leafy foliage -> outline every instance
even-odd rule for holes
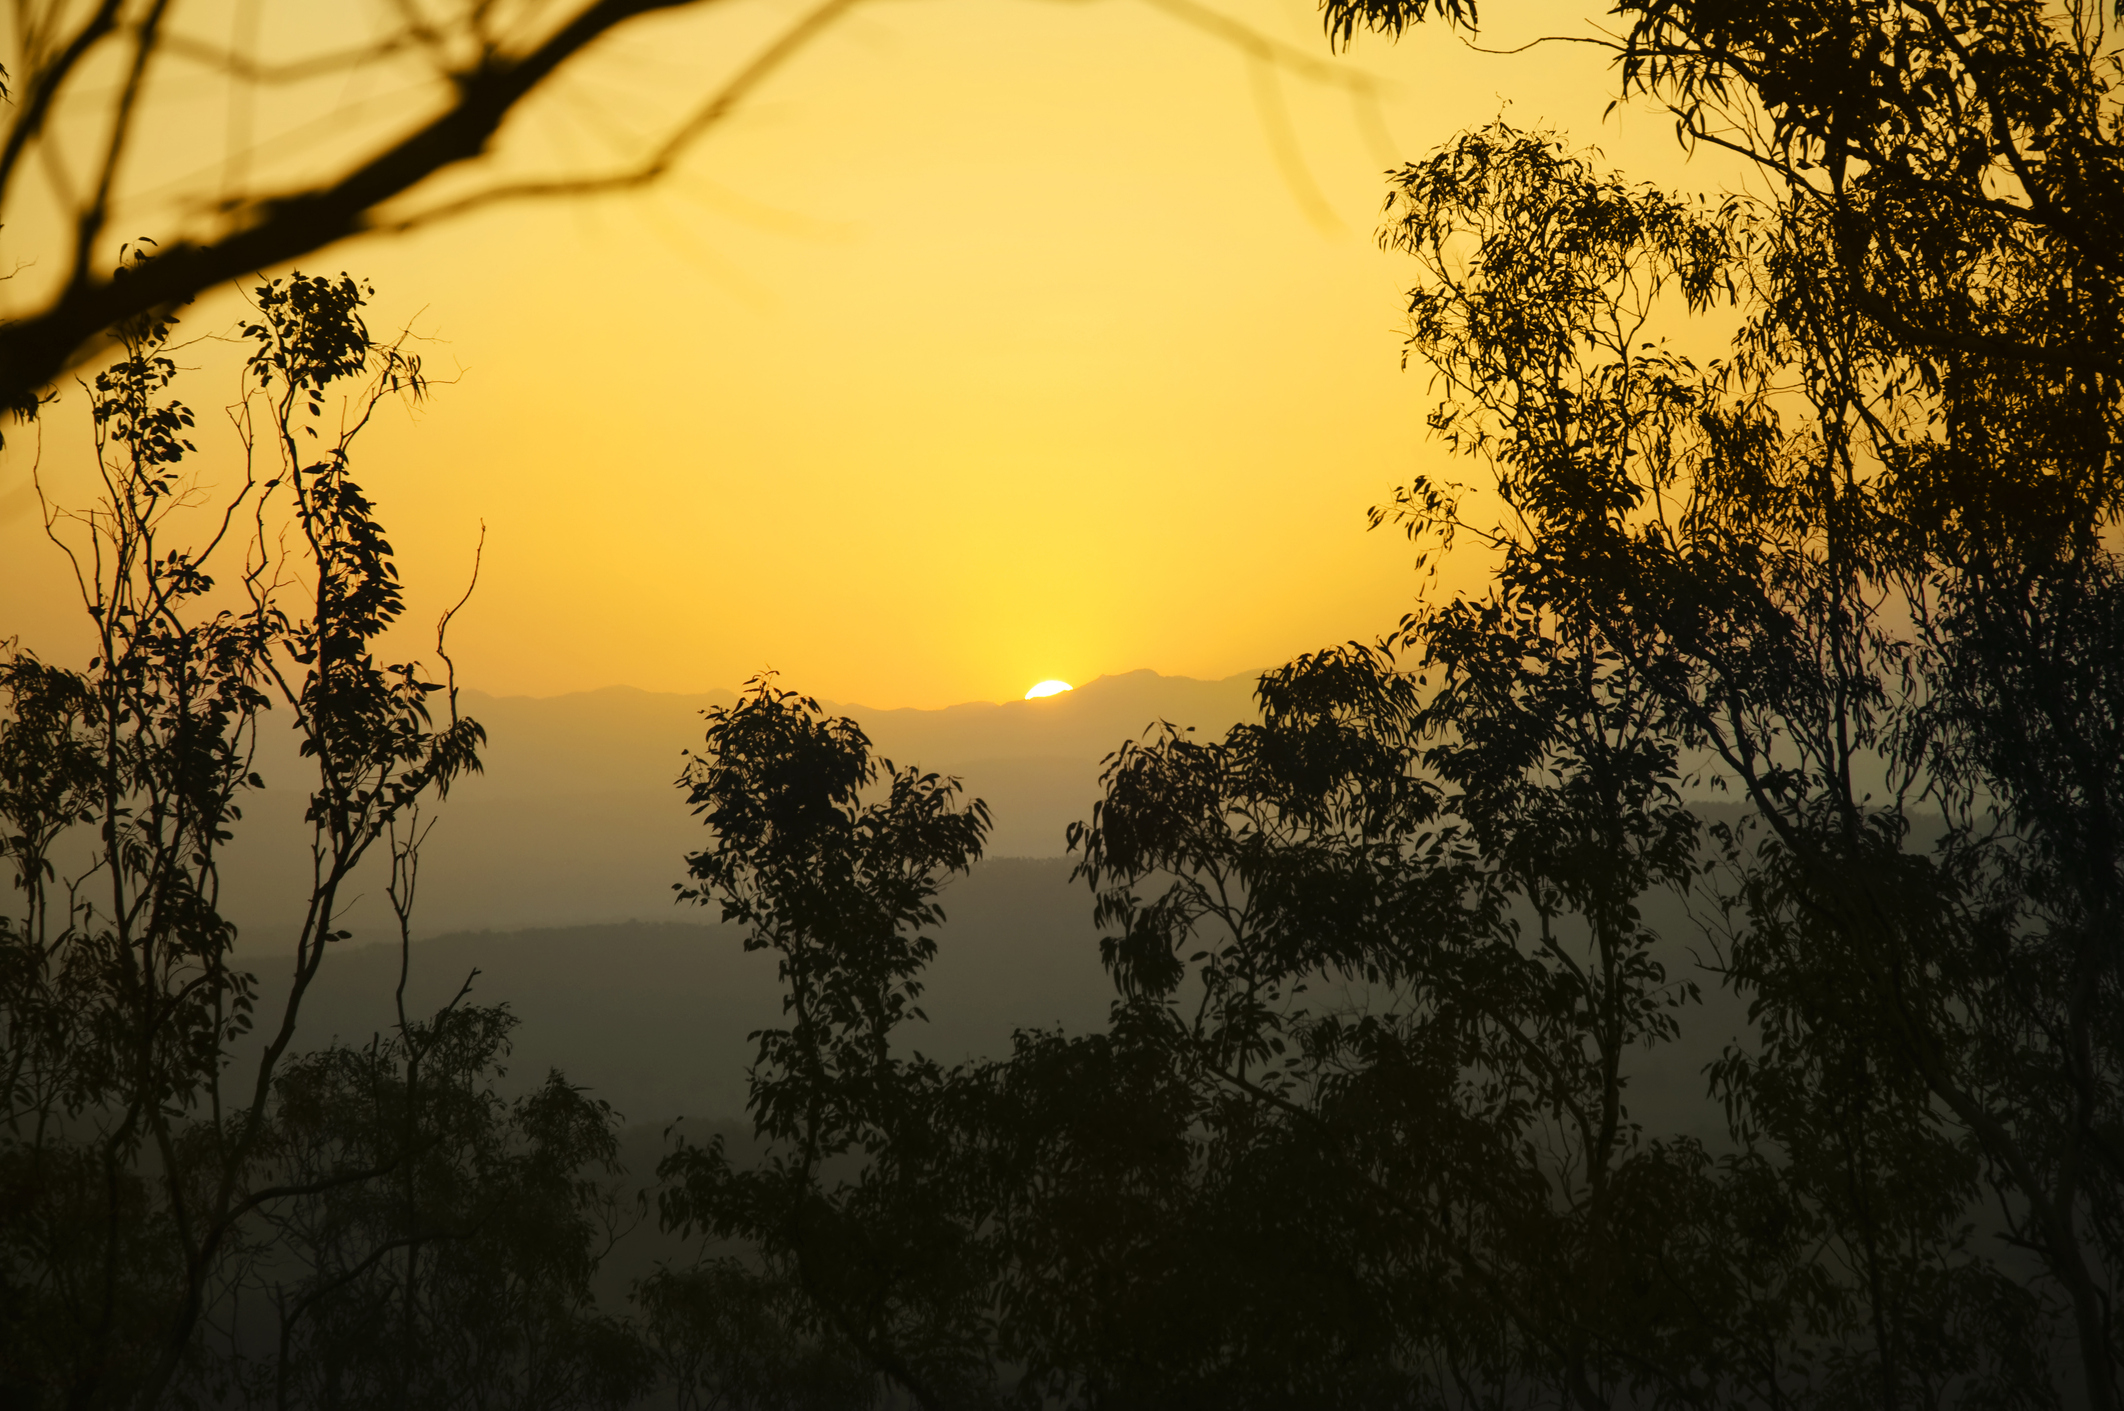
[[[369,291],[351,281],[294,276],[259,288],[241,429],[248,471],[216,501],[190,467],[194,416],[173,394],[172,319],[140,321],[117,330],[123,355],[89,386],[104,498],[91,509],[52,513],[53,540],[72,557],[98,651],[84,672],[12,652],[0,666],[0,837],[21,911],[0,918],[0,1029],[6,1086],[0,1153],[10,1195],[0,1227],[8,1335],[4,1377],[29,1404],[153,1404],[168,1394],[222,1395],[228,1379],[204,1354],[199,1331],[251,1253],[259,1222],[295,1194],[265,1166],[302,1003],[340,929],[349,879],[373,850],[386,858],[392,900],[406,923],[422,802],[477,765],[482,731],[469,719],[432,720],[429,698],[445,689],[411,665],[378,662],[373,644],[404,612],[390,546],[351,470],[351,444],[384,398],[425,391],[416,358],[369,335],[358,313]],[[306,813],[313,866],[307,910],[291,941],[292,980],[274,997],[230,958],[236,934],[220,908],[220,856],[261,778],[252,767],[260,732],[273,705],[285,707],[314,773]],[[297,404],[314,410],[345,394],[353,412],[313,456]],[[234,1050],[248,1040],[257,1054],[244,1074]]]
[[[492,1089],[514,1020],[505,1010],[455,1005],[358,1050],[337,1046],[300,1056],[281,1073],[264,1161],[291,1195],[272,1206],[248,1280],[270,1312],[271,1340],[245,1327],[258,1346],[237,1369],[253,1402],[278,1406],[451,1406],[471,1397],[524,1408],[616,1407],[631,1403],[648,1381],[647,1357],[630,1325],[597,1308],[590,1279],[626,1222],[617,1177],[614,1114],[552,1074],[531,1093],[506,1104]]]
[[[1703,202],[1624,182],[1546,135],[1491,125],[1394,174],[1382,242],[1416,261],[1408,352],[1434,374],[1433,430],[1484,469],[1482,489],[1425,478],[1373,516],[1403,525],[1428,557],[1474,541],[1495,567],[1483,588],[1426,604],[1385,641],[1311,654],[1262,678],[1262,719],[1208,742],[1167,726],[1111,756],[1094,818],[1073,833],[1118,995],[1106,1034],[1021,1034],[1010,1058],[951,1073],[891,1072],[924,1124],[878,1131],[860,1169],[922,1199],[936,1265],[991,1292],[930,1303],[992,1349],[986,1395],[1083,1405],[2115,1405],[2119,1391],[2120,1022],[2116,552],[2118,119],[2102,19],[2079,6],[1712,6],[1624,4],[1623,88],[1670,104],[1688,140],[1731,144],[1761,163],[1780,195]],[[1747,1013],[1706,1078],[1715,1121],[1653,1133],[1632,1117],[1632,1084],[1699,1016],[1706,981]],[[1330,34],[1474,22],[1456,6],[1329,4]],[[936,1271],[903,1252],[889,1266],[910,1308]],[[1691,925],[1665,935],[1647,921],[1661,892],[1688,899]],[[1686,342],[1728,319],[1739,327],[1722,357],[1691,357]]]
[[[749,1100],[757,1131],[773,1143],[765,1165],[734,1170],[720,1145],[683,1146],[664,1162],[666,1223],[749,1241],[775,1276],[801,1285],[807,1296],[795,1334],[850,1349],[925,1406],[942,1406],[977,1382],[982,1354],[979,1278],[962,1264],[967,1231],[956,1207],[931,1184],[928,1108],[944,1079],[934,1064],[893,1054],[893,1030],[920,1013],[920,968],[934,956],[940,881],[977,860],[989,824],[985,804],[960,805],[958,782],[874,759],[860,727],[761,677],[736,707],[709,710],[705,747],[679,781],[711,833],[710,845],[687,860],[694,882],[680,896],[719,905],[722,917],[747,927],[746,949],[777,952],[790,1028],[760,1031]]]

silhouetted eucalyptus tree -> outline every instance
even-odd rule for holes
[[[2043,1382],[2044,1293],[2006,1272],[1996,1240],[1969,1243],[1965,1231],[1989,1202],[2063,1293],[2089,1402],[2112,1404],[2119,1334],[2109,1294],[2120,1256],[2114,1215],[2124,1173],[2105,1131],[2120,1108],[2117,946],[2104,921],[2118,878],[2115,761],[2113,661],[2100,647],[2124,605],[2099,531],[2115,489],[2099,427],[2118,413],[2114,383],[2052,380],[2015,353],[1941,355],[1842,300],[1835,243],[1817,207],[1728,205],[1697,220],[1736,237],[1688,264],[1649,215],[1674,203],[1601,177],[1541,139],[1498,128],[1464,138],[1399,179],[1389,240],[1423,259],[1427,281],[1413,297],[1411,346],[1452,389],[1433,423],[1494,468],[1507,515],[1491,530],[1504,588],[1583,619],[1662,698],[1681,739],[1748,801],[1754,841],[1730,847],[1741,931],[1729,960],[1761,1023],[1760,1048],[1735,1052],[1717,1074],[1739,1112],[1785,1149],[1850,1255],[1852,1309],[1874,1332],[1866,1380],[1886,1405],[1975,1383],[2023,1390]],[[1746,317],[1732,360],[1701,368],[1630,335],[1663,276],[1691,298],[1735,297]],[[1463,527],[1451,498],[1421,485],[1402,501],[1414,528]],[[2003,249],[1988,293],[2010,299],[2016,250]]]
[[[1963,1153],[1962,1171],[1993,1188],[2012,1240],[2033,1249],[2069,1305],[2083,1395],[2102,1408],[2119,1399],[2119,1123],[2118,746],[2114,642],[2123,606],[2110,538],[2119,506],[2119,223],[2124,215],[2114,37],[2094,4],[1698,5],[1624,3],[1623,82],[1671,105],[1692,137],[1745,151],[1781,192],[1751,218],[1745,331],[1723,376],[1697,378],[1704,404],[1677,427],[1671,498],[1689,511],[1641,541],[1640,562],[1605,590],[1615,628],[1664,678],[1747,793],[1769,837],[1746,891],[1755,926],[1736,959],[1789,1063],[1838,1067],[1845,1090],[1897,1103]],[[1422,8],[1366,0],[1332,8],[1342,24],[1400,28]],[[1882,1334],[1882,1397],[1935,1368]],[[1912,844],[1913,811],[1946,818],[1937,848]],[[1484,213],[1494,230],[1537,218],[1525,208]],[[1511,453],[1563,447],[1530,426]]]
[[[973,1230],[934,1153],[933,1099],[946,1080],[933,1063],[893,1053],[894,1030],[920,1013],[920,970],[934,955],[939,885],[977,860],[989,825],[984,803],[960,804],[958,782],[877,760],[859,727],[762,678],[735,707],[709,709],[706,746],[679,780],[712,839],[687,861],[694,882],[680,892],[747,928],[745,947],[777,952],[790,1027],[759,1032],[749,1103],[758,1134],[772,1145],[764,1165],[733,1170],[719,1144],[681,1147],[662,1167],[666,1223],[744,1240],[807,1295],[800,1330],[847,1348],[926,1407],[963,1404],[988,1378],[984,1280],[970,1259]]]
[[[429,698],[442,690],[412,665],[376,661],[371,646],[404,608],[390,548],[351,469],[351,446],[383,400],[425,390],[417,358],[368,334],[360,313],[369,291],[351,280],[295,277],[259,287],[239,427],[250,456],[217,496],[187,467],[193,416],[170,392],[169,320],[120,328],[125,355],[90,388],[104,498],[93,509],[49,512],[54,538],[71,556],[98,639],[97,657],[78,673],[11,652],[0,666],[0,835],[22,912],[0,918],[0,1041],[6,1082],[0,1156],[9,1195],[0,1210],[4,1377],[27,1397],[78,1406],[157,1405],[174,1384],[211,1374],[201,1353],[200,1322],[242,1268],[259,1215],[325,1183],[372,1180],[391,1160],[285,1181],[269,1170],[278,1088],[307,996],[340,929],[350,876],[373,852],[385,858],[403,932],[425,801],[477,763],[480,727],[456,715],[433,723]],[[235,931],[221,911],[220,857],[252,789],[258,737],[272,706],[284,707],[314,775],[305,816],[312,864],[307,910],[289,941],[292,971],[284,988],[267,988],[229,960]],[[231,1051],[264,1012],[257,1057],[239,1067]],[[348,405],[336,434],[318,435],[328,397]]]
[[[2040,1285],[2008,1275],[1996,1238],[1964,1244],[1981,1194],[2062,1296],[2086,1403],[2116,1405],[2120,1346],[2119,998],[2116,636],[2124,606],[2109,538],[2119,506],[2119,225],[2124,213],[2114,39],[2095,4],[1712,4],[1626,1],[1616,48],[1624,89],[1668,104],[1688,139],[1741,151],[1772,181],[1777,199],[1723,212],[1743,240],[1721,274],[1747,318],[1729,363],[1681,365],[1632,396],[1622,346],[1553,352],[1621,305],[1660,250],[1617,226],[1609,250],[1556,236],[1617,187],[1511,133],[1463,143],[1402,177],[1390,240],[1428,259],[1412,340],[1458,399],[1440,418],[1490,457],[1512,506],[1506,574],[1594,612],[1603,633],[1653,680],[1750,804],[1758,836],[1733,852],[1741,926],[1732,973],[1756,998],[1762,1046],[1733,1056],[1718,1075],[1745,1117],[1793,1155],[1788,1172],[1849,1248],[1853,1303],[1875,1334],[1866,1382],[1882,1404],[2044,1384]],[[1396,0],[1333,0],[1331,27],[1399,30],[1429,8]],[[1417,487],[1420,523],[1454,522],[1432,487]],[[1584,466],[1624,491],[1618,498],[1571,491]],[[1534,324],[1533,340],[1485,321],[1500,305]],[[1511,179],[1543,166],[1562,183]]]
[[[1220,1133],[1268,1120],[1329,1163],[1313,1177],[1344,1208],[1323,1223],[1360,1256],[1347,1272],[1404,1315],[1390,1342],[1408,1391],[1509,1398],[1546,1385],[1580,1405],[1607,1405],[1621,1390],[1686,1388],[1691,1357],[1656,1345],[1675,1328],[1667,1290],[1642,1286],[1630,1265],[1661,1237],[1638,1192],[1702,1164],[1694,1148],[1644,1144],[1627,1111],[1628,1052],[1666,1042],[1694,987],[1668,978],[1636,906],[1644,890],[1686,881],[1697,825],[1674,794],[1675,752],[1658,702],[1619,664],[1508,603],[1480,612],[1459,604],[1409,628],[1434,683],[1395,669],[1385,652],[1352,647],[1304,658],[1262,678],[1263,720],[1206,745],[1173,735],[1114,756],[1094,822],[1075,837],[1110,933],[1105,952],[1123,990],[1167,1005],[1187,1071],[1227,1099],[1207,1104]]]

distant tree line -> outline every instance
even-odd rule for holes
[[[177,506],[199,507],[164,322],[134,323],[92,393],[107,497],[74,541],[100,653],[84,672],[13,654],[0,677],[0,831],[18,888],[0,943],[7,1111],[0,1144],[0,1398],[17,1405],[619,1406],[656,1393],[690,1407],[2116,1407],[2124,1345],[2124,593],[2117,544],[2124,135],[2108,16],[2075,4],[1630,1],[1615,41],[1625,90],[1668,103],[1685,137],[1747,154],[1774,194],[1705,202],[1626,182],[1549,135],[1492,123],[1393,174],[1382,240],[1415,263],[1407,346],[1439,395],[1429,425],[1478,469],[1474,486],[1418,479],[1374,518],[1486,566],[1477,589],[1432,592],[1386,639],[1308,654],[1261,678],[1260,719],[1208,740],[1166,726],[1118,747],[1071,845],[1117,993],[1104,1031],[1019,1033],[1009,1055],[947,1069],[910,1047],[945,883],[978,861],[989,819],[954,781],[878,759],[858,726],[765,679],[709,719],[680,783],[708,831],[683,889],[779,958],[786,1021],[758,1036],[749,1103],[763,1156],[679,1142],[658,1170],[654,1217],[692,1247],[608,1307],[591,1281],[630,1209],[611,1111],[556,1076],[519,1101],[495,1093],[511,1017],[466,997],[354,1048],[292,1045],[354,867],[381,864],[406,955],[425,822],[482,742],[442,682],[370,651],[403,608],[384,533],[321,409],[424,392],[417,359],[365,329],[361,285],[296,277],[257,290],[244,430],[254,458],[204,550],[165,542]],[[312,769],[313,899],[284,991],[232,968],[217,879],[268,706],[289,711]],[[1719,1007],[1741,1014],[1685,1130],[1648,1127],[1632,1101]],[[1332,3],[1330,34],[1473,19],[1452,2]],[[1706,326],[1735,330],[1715,361],[1680,350]]]

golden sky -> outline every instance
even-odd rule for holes
[[[1554,126],[1643,176],[1715,190],[1720,173],[1681,165],[1667,120],[1641,110],[1602,120],[1613,82],[1599,50],[1564,44],[1506,58],[1475,54],[1441,30],[1365,44],[1338,62],[1381,80],[1370,113],[1341,88],[1285,73],[1270,85],[1231,47],[1136,0],[894,0],[857,11],[647,195],[502,210],[411,237],[361,240],[303,264],[374,277],[382,322],[409,321],[451,384],[415,416],[389,414],[363,444],[360,476],[382,505],[423,623],[461,587],[481,520],[489,537],[479,593],[453,630],[463,681],[497,693],[548,694],[620,683],[671,691],[735,685],[764,666],[820,696],[887,707],[1014,697],[1035,681],[1137,669],[1215,678],[1390,627],[1412,600],[1411,550],[1397,534],[1365,531],[1364,510],[1444,454],[1424,438],[1425,375],[1399,370],[1399,295],[1410,271],[1373,244],[1386,167],[1497,115]],[[765,3],[646,31],[615,46],[513,135],[519,150],[590,156],[648,124],[782,8]],[[57,657],[73,652],[71,592],[26,494],[32,438],[13,434],[0,466],[0,631]],[[50,409],[41,434],[48,483],[78,495],[88,429],[77,397]],[[1316,56],[1328,52],[1306,0],[1216,0],[1219,9]],[[1542,31],[1584,33],[1602,6],[1528,6],[1492,15],[1486,43],[1511,45]],[[233,384],[219,351],[200,348],[203,460],[232,449],[210,408]],[[187,315],[195,333],[228,327],[241,306],[222,296]],[[187,142],[225,142],[226,118],[205,105]],[[279,160],[318,160],[324,126]]]

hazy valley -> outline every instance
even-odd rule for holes
[[[703,708],[736,700],[732,693],[656,694],[621,687],[549,698],[496,697],[467,689],[459,707],[488,730],[483,772],[460,781],[432,815],[439,822],[423,852],[416,937],[467,931],[698,918],[673,909],[671,889],[702,836],[675,782],[686,750],[701,742]],[[1068,823],[1089,817],[1103,757],[1162,719],[1212,738],[1252,712],[1253,673],[1207,682],[1142,670],[1096,679],[1066,694],[1041,700],[966,704],[938,710],[882,710],[823,703],[859,721],[884,757],[962,778],[968,794],[987,800],[994,818],[987,857],[1061,857]],[[260,769],[267,787],[246,800],[246,820],[224,866],[231,913],[243,929],[242,949],[267,948],[298,919],[307,888],[299,763],[292,740],[270,714],[262,732]],[[358,943],[388,935],[392,920],[371,886],[345,912]]]

